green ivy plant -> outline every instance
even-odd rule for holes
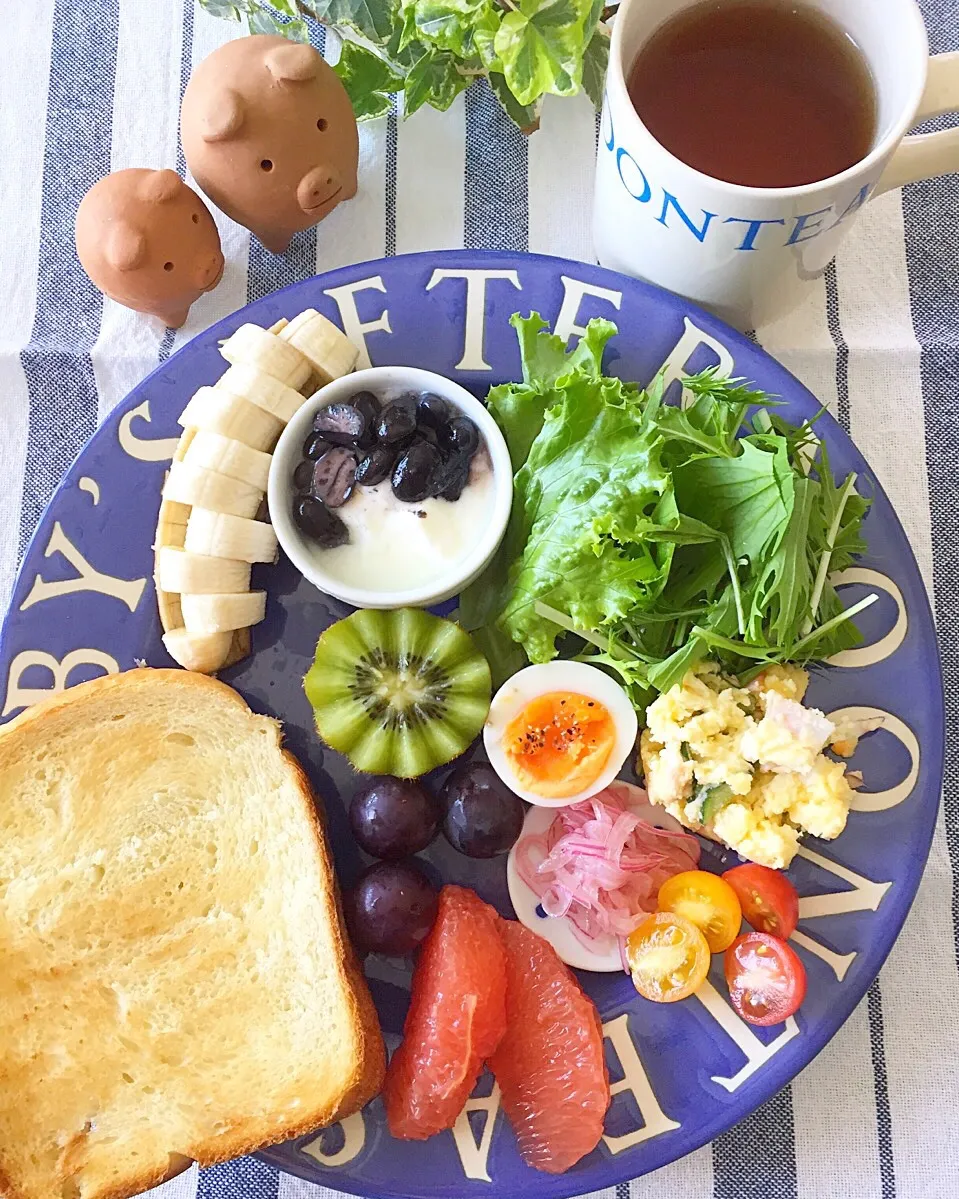
[[[348,91],[358,120],[372,119],[390,112],[393,94],[402,93],[402,110],[407,117],[426,104],[443,111],[478,78],[485,77],[505,112],[527,134],[537,129],[544,95],[572,96],[584,89],[596,107],[600,107],[609,52],[608,8],[599,0],[201,0],[202,7],[216,16],[238,21],[245,19],[251,33],[275,33],[305,42],[310,18],[335,29],[344,38],[341,57],[336,69]]]

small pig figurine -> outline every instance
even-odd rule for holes
[[[314,48],[273,35],[254,35],[230,41],[209,55],[196,69],[184,93],[181,111],[181,136],[188,167],[205,194],[226,214],[252,231],[269,250],[282,254],[294,233],[311,227],[328,215],[340,201],[353,197],[357,191],[358,132],[350,101],[340,80]]]
[[[83,197],[76,216],[76,242],[78,258],[91,280],[105,295],[125,306],[157,316],[171,327],[178,328],[185,322],[192,302],[219,283],[224,265],[217,228],[204,202],[174,171],[131,168],[112,173],[97,182]]]

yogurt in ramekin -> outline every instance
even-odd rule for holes
[[[453,596],[481,573],[495,552],[506,529],[512,497],[512,474],[506,442],[484,405],[457,384],[432,372],[406,367],[378,367],[346,376],[324,387],[307,400],[284,430],[273,454],[268,489],[270,515],[281,546],[301,574],[321,590],[357,607],[382,608],[431,605]],[[453,490],[454,500],[431,495],[409,502],[399,499],[390,474],[371,485],[351,484],[347,501],[334,497],[335,531],[324,546],[304,532],[303,510],[293,511],[303,500],[303,487],[293,483],[298,466],[303,472],[304,451],[313,435],[320,410],[348,404],[362,392],[372,393],[383,408],[396,398],[413,393],[440,396],[452,412],[468,419],[479,433],[479,445],[471,457],[467,483]],[[343,458],[358,458],[366,451],[347,446],[347,454],[320,456],[336,469]],[[331,514],[319,513],[329,526]]]

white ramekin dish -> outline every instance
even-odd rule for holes
[[[268,484],[268,511],[280,545],[302,576],[323,592],[359,608],[427,607],[453,597],[481,573],[494,555],[505,532],[512,502],[513,482],[508,447],[498,427],[482,403],[455,382],[429,371],[403,366],[382,366],[356,372],[331,382],[305,401],[283,431],[273,453]],[[346,403],[362,389],[390,399],[404,392],[433,392],[475,423],[485,444],[492,466],[494,500],[488,523],[477,531],[476,543],[465,557],[440,573],[429,584],[403,590],[384,587],[356,587],[333,576],[323,565],[324,550],[303,534],[292,519],[294,494],[293,472],[302,458],[302,446],[311,430],[318,410],[333,403]]]

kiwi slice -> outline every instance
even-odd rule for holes
[[[456,624],[419,609],[407,608],[396,610],[359,610],[331,626],[318,639],[314,663],[305,678],[305,693],[314,710],[318,733],[328,745],[346,755],[358,771],[412,779],[461,755],[480,732],[490,707],[491,679],[488,663],[465,631]]]

